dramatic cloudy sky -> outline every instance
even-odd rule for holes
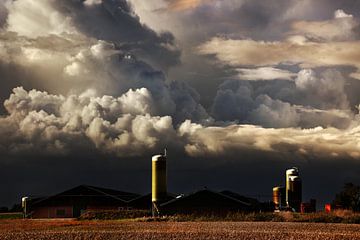
[[[169,155],[169,191],[178,193],[194,191],[205,186],[215,190],[230,189],[246,195],[268,197],[273,186],[284,182],[284,172],[287,167],[298,166],[303,179],[304,199],[317,198],[320,203],[331,201],[344,182],[360,183],[360,1],[356,0],[150,0],[0,0],[0,141],[0,205],[11,205],[23,195],[39,196],[53,193],[81,184],[90,184],[141,193],[150,192],[150,157],[167,146]]]

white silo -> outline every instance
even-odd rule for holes
[[[22,202],[23,216],[25,218],[27,218],[28,208],[29,206],[28,205],[29,197],[22,197],[21,202]]]
[[[299,172],[298,168],[294,167],[293,168],[286,170],[286,202],[288,207],[293,208],[297,211],[299,211],[300,206],[302,198],[302,184],[301,179],[299,176]]]

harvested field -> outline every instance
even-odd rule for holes
[[[333,239],[360,239],[360,225],[346,224],[301,223],[259,222],[141,222],[119,221],[87,221],[65,220],[4,220],[0,222],[0,239],[39,239],[53,239],[57,240],[64,239],[122,239],[126,240],[137,239],[203,239],[289,239],[297,240],[316,239],[322,240]]]

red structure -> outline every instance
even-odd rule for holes
[[[331,204],[325,204],[325,212],[330,213],[332,209],[331,206]]]

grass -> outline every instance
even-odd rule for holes
[[[346,210],[339,210],[328,213],[323,212],[311,213],[299,213],[285,212],[275,213],[271,212],[255,213],[251,213],[233,212],[221,215],[212,213],[202,214],[178,214],[165,216],[158,218],[152,218],[149,211],[140,211],[94,211],[88,212],[81,216],[79,220],[127,220],[143,222],[218,222],[222,221],[229,222],[296,222],[319,223],[343,223],[360,224],[360,213],[356,213]]]
[[[255,222],[282,222],[284,219],[280,216],[274,213],[248,213],[237,212],[233,213],[229,213],[225,215],[211,214],[213,213],[198,215],[200,214],[178,214],[165,217],[169,221],[185,222],[192,221],[198,222],[207,221],[217,222],[217,221],[240,222],[240,221]]]
[[[0,218],[1,220],[6,219],[19,219],[23,218],[23,214],[20,212],[16,212],[14,213],[0,213]]]
[[[142,210],[104,210],[98,211],[88,211],[81,215],[79,219],[82,220],[113,220],[130,219],[134,219],[146,217],[150,217],[151,216],[151,212],[150,211]]]

